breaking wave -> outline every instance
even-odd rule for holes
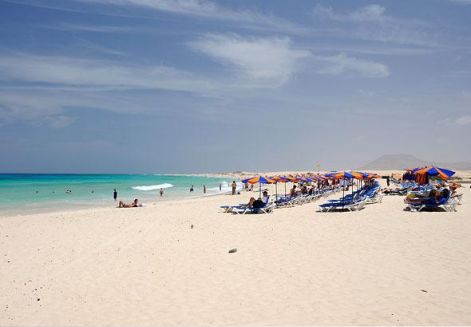
[[[162,183],[164,184],[152,185],[148,185],[136,186],[132,187],[132,189],[142,191],[149,191],[158,190],[162,188],[163,189],[174,187],[175,186],[169,183]]]

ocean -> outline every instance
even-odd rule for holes
[[[183,175],[135,174],[0,174],[0,214],[21,213],[29,213],[45,211],[53,211],[84,208],[92,206],[116,206],[113,197],[113,190],[116,189],[118,193],[118,199],[130,203],[135,197],[144,203],[161,199],[159,194],[160,188],[164,189],[164,195],[162,199],[174,199],[192,197],[208,196],[230,191],[229,184],[233,181],[228,178],[222,178],[205,176]],[[203,194],[203,185],[206,185],[207,193]],[[194,192],[188,192],[193,184]],[[218,190],[221,184],[222,190]]]

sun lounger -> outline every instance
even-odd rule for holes
[[[456,194],[452,194],[451,197],[455,201],[457,205],[461,205],[461,202],[463,194],[462,193],[458,193]]]
[[[424,198],[421,202],[417,203],[408,203],[407,209],[411,211],[418,212],[428,209],[429,210],[442,209],[448,212],[455,212],[456,210],[457,200],[451,197],[448,192],[447,196],[442,197],[437,203],[434,198]]]
[[[367,203],[363,200],[361,201],[341,202],[337,202],[331,203],[333,202],[326,203],[319,205],[319,210],[322,212],[343,211],[347,210],[348,211],[356,211],[361,210],[365,205]]]
[[[243,208],[234,208],[232,211],[233,214],[258,214],[271,213],[275,207],[275,203],[271,202],[259,208],[251,208],[247,207]]]

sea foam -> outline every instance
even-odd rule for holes
[[[162,188],[163,189],[174,187],[175,186],[169,183],[162,183],[164,184],[152,185],[148,185],[136,186],[132,187],[132,189],[142,191],[149,191],[158,190]]]

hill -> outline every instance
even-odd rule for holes
[[[428,161],[421,159],[409,154],[388,154],[382,156],[359,168],[359,169],[382,170],[399,170],[424,166],[428,165],[433,164],[439,167],[460,170],[471,170],[471,162],[440,162]]]

